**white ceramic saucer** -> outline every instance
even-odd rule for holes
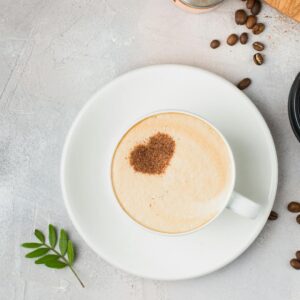
[[[185,279],[200,276],[216,270],[229,263],[245,251],[258,235],[266,222],[274,201],[277,186],[278,168],[275,147],[269,130],[262,116],[246,95],[224,79],[206,71],[192,67],[177,65],[159,65],[136,70],[119,77],[98,92],[85,106],[76,119],[68,135],[62,156],[61,179],[64,198],[68,212],[76,228],[88,245],[103,258],[115,266],[136,275],[153,279],[170,280]],[[232,147],[236,162],[237,172],[237,180],[235,190],[261,204],[262,208],[260,215],[254,220],[243,218],[226,209],[215,221],[203,229],[187,235],[173,236],[160,235],[146,230],[135,224],[122,210],[114,197],[110,181],[110,164],[114,148],[125,131],[137,120],[150,113],[166,109],[187,111],[200,115],[220,129]]]

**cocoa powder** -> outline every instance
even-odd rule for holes
[[[175,142],[172,137],[164,133],[159,132],[154,135],[150,137],[147,143],[143,144],[139,144],[134,147],[130,154],[129,160],[130,164],[136,172],[140,172],[146,174],[158,175],[164,173],[170,162],[175,150]]]

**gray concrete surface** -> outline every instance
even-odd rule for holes
[[[265,7],[259,17],[266,25],[267,30],[256,39],[266,42],[266,64],[257,68],[252,62],[253,49],[249,46],[222,47],[214,51],[208,47],[211,38],[219,38],[224,42],[228,34],[245,30],[233,23],[233,11],[243,5],[242,1],[228,0],[217,10],[205,15],[190,15],[179,10],[168,0],[0,0],[0,230],[0,299],[29,299],[114,299],[177,300],[181,299],[242,300],[295,300],[300,298],[300,272],[290,268],[289,260],[300,246],[300,227],[295,221],[295,216],[285,211],[288,201],[300,200],[299,180],[300,176],[300,145],[294,137],[289,125],[287,111],[287,100],[289,89],[295,76],[300,70],[300,25],[280,15],[271,8]],[[178,282],[163,282],[146,280],[129,275],[112,267],[90,250],[74,229],[63,205],[59,179],[59,163],[64,139],[73,119],[92,94],[115,77],[135,68],[159,63],[179,63],[202,67],[223,76],[234,83],[247,76],[253,79],[253,85],[245,91],[261,111],[269,124],[277,146],[280,171],[279,187],[275,207],[281,216],[278,221],[267,224],[255,243],[239,258],[228,266],[210,275],[193,280]],[[19,247],[20,242],[32,240],[34,228],[46,229],[49,222],[66,228],[77,246],[79,255],[76,267],[87,288],[82,289],[68,270],[52,271],[24,258],[24,250]]]

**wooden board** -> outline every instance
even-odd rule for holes
[[[300,0],[265,0],[266,4],[267,3],[281,12],[286,15],[294,19],[299,22],[300,22]]]

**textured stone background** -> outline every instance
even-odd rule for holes
[[[223,41],[232,32],[242,32],[243,28],[235,26],[232,16],[235,9],[243,5],[241,1],[227,0],[220,8],[206,15],[190,15],[179,10],[168,0],[0,0],[0,229],[0,299],[56,299],[125,299],[166,300],[172,299],[249,300],[282,299],[295,300],[300,298],[300,272],[289,268],[289,259],[300,246],[300,228],[285,208],[289,201],[300,199],[299,179],[300,175],[300,145],[294,137],[289,125],[287,111],[287,100],[289,89],[295,76],[300,70],[300,25],[280,15],[272,9],[265,7],[259,17],[267,26],[267,30],[258,39],[266,42],[266,64],[260,67],[252,63],[252,49],[248,46],[222,47],[214,51],[208,47],[211,38],[219,38]],[[280,179],[275,208],[280,214],[280,220],[267,224],[255,243],[240,258],[221,270],[205,277],[181,282],[163,282],[146,280],[129,275],[110,266],[88,248],[74,229],[63,205],[59,179],[59,163],[64,139],[73,119],[92,94],[116,76],[138,67],[161,63],[179,63],[197,66],[210,70],[234,82],[249,75],[253,80],[252,86],[245,91],[262,112],[272,131],[279,155]],[[86,289],[82,289],[68,270],[52,271],[23,258],[24,250],[18,246],[21,242],[33,239],[32,231],[37,227],[45,229],[49,222],[66,228],[77,245],[79,256],[76,267],[86,285]]]

